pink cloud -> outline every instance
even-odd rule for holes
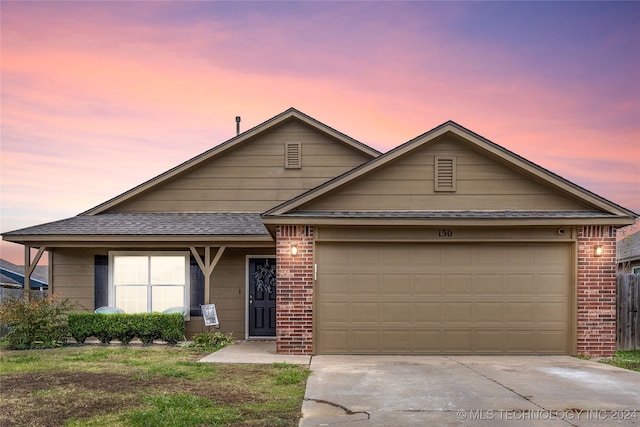
[[[2,3],[2,194],[4,231],[76,214],[114,196],[235,135],[234,117],[241,114],[243,131],[292,106],[383,152],[451,119],[521,155],[628,208],[640,210],[640,183],[635,160],[639,157],[640,112],[638,76],[625,78],[632,65],[620,66],[611,82],[581,78],[580,66],[549,55],[536,65],[508,43],[494,44],[482,38],[470,39],[453,27],[472,13],[465,4],[347,3],[329,9],[312,4],[279,4],[255,6],[205,2],[188,4],[155,2],[111,3]],[[27,206],[43,211],[44,217],[28,224],[19,220]],[[630,35],[621,30],[602,43],[613,50]],[[188,15],[187,7],[196,9],[199,14]],[[309,7],[315,13],[299,13]]]

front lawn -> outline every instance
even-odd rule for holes
[[[172,426],[297,426],[304,394],[308,369],[289,364],[261,365],[216,365],[196,362],[207,354],[193,349],[165,346],[87,346],[54,349],[17,351],[0,350],[0,426]]]
[[[606,359],[600,360],[600,362],[626,369],[640,372],[640,350],[636,350],[632,351],[616,351],[615,356],[610,359]]]

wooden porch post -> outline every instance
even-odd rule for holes
[[[205,252],[204,260],[200,256],[195,247],[190,247],[190,249],[203,274],[205,279],[204,284],[204,304],[210,304],[210,291],[211,275],[226,249],[226,246],[220,246],[212,261],[211,258],[211,246],[204,246]]]
[[[47,247],[39,247],[36,255],[32,263],[31,254],[30,252],[31,248],[29,245],[25,245],[25,251],[24,274],[23,293],[23,297],[25,301],[30,301],[30,282],[31,276],[34,270],[41,258],[43,254]]]

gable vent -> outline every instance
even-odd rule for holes
[[[285,145],[285,168],[292,169],[297,169],[301,168],[301,142],[286,142]]]
[[[434,191],[439,192],[456,192],[456,158],[451,156],[435,156],[435,168]]]

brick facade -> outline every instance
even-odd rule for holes
[[[313,349],[313,315],[314,229],[310,226],[286,226],[277,226],[276,235],[277,281],[276,302],[277,306],[276,315],[276,345],[278,353],[293,354],[311,354]],[[295,245],[298,250],[297,255],[293,256],[290,249]]]
[[[610,226],[586,226],[578,228],[577,316],[577,353],[594,357],[603,357],[612,356],[616,349],[616,249],[615,228]],[[596,246],[602,246],[603,250],[602,256],[595,256],[594,251]]]

